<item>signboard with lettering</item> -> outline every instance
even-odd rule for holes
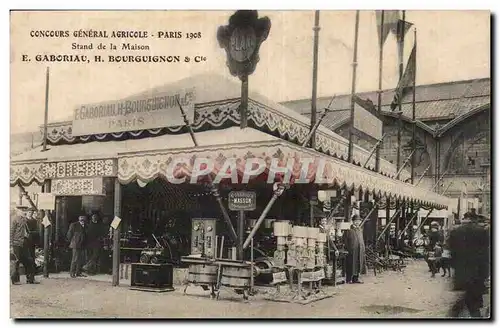
[[[355,129],[377,140],[382,139],[383,131],[383,124],[381,120],[371,113],[357,104],[356,102],[354,108],[354,113],[353,124]]]
[[[95,178],[79,178],[57,179],[53,179],[51,188],[54,195],[63,196],[69,196],[102,195],[106,195],[103,186],[103,178]]]
[[[105,159],[101,160],[74,161],[51,163],[44,163],[42,168],[46,173],[46,178],[49,179],[72,178],[107,177],[115,177],[117,174],[117,160],[113,159]]]
[[[252,211],[256,209],[256,193],[252,191],[230,191],[228,198],[228,204],[229,210],[234,211]]]
[[[187,88],[185,89],[160,91],[143,94],[139,96],[134,96],[126,99],[99,103],[81,105],[74,109],[72,128],[72,135],[75,136],[122,132],[166,127],[181,126],[185,124],[178,105],[177,98],[192,123],[194,116],[195,88]]]

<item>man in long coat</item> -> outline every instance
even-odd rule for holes
[[[84,276],[81,273],[81,266],[84,259],[84,253],[86,245],[86,216],[80,216],[77,222],[71,224],[67,233],[67,238],[70,243],[69,247],[72,249],[72,257],[70,269],[70,277]]]
[[[366,273],[365,248],[361,226],[360,228],[361,220],[358,215],[354,215],[352,221],[351,229],[344,232],[344,244],[348,252],[346,259],[346,283],[362,283],[359,279],[359,275]]]
[[[98,215],[95,213],[92,214],[90,223],[88,225],[86,237],[86,247],[88,254],[88,260],[83,269],[87,271],[87,273],[92,275],[97,273],[98,264],[101,250],[102,246],[103,230],[102,224],[99,221]]]
[[[451,255],[451,263],[454,270],[453,285],[454,290],[463,291],[463,295],[459,297],[451,309],[450,314],[451,317],[457,317],[463,308],[467,308],[471,317],[481,317],[480,310],[483,306],[483,301],[482,296],[487,291],[485,283],[490,274],[490,234],[489,230],[479,225],[477,221],[478,217],[472,212],[467,218],[462,225],[450,232],[448,243]]]
[[[17,284],[20,282],[19,275],[19,263],[23,264],[26,276],[26,280],[28,284],[35,284],[35,263],[32,251],[32,241],[30,231],[28,225],[28,220],[32,215],[34,209],[29,209],[20,215],[17,215],[11,223],[10,234],[11,253],[13,254],[15,263],[14,263],[11,274],[11,280],[12,284]]]

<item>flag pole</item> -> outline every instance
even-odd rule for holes
[[[351,163],[353,159],[353,147],[354,113],[354,96],[356,92],[356,82],[357,60],[358,41],[359,27],[359,17],[360,11],[358,10],[356,11],[355,28],[355,34],[353,54],[352,73],[352,85],[351,92],[350,115],[349,137],[348,152],[348,162]]]
[[[415,62],[414,73],[412,99],[412,134],[413,152],[411,162],[411,182],[413,185],[414,179],[415,158],[416,146],[416,91],[416,79],[417,67],[416,63],[417,49],[417,32],[415,27],[414,32],[414,38],[415,58]]]
[[[401,170],[401,160],[402,126],[402,101],[403,93],[401,88],[398,88],[397,92],[399,93],[398,102],[397,132],[397,174],[395,178],[399,181]],[[404,73],[404,48],[405,24],[405,12],[403,9],[402,17],[402,21],[398,24],[399,30],[398,46],[399,56],[399,79],[398,86],[401,81]],[[396,231],[400,232],[401,225],[401,221],[402,217],[400,215],[396,220]],[[398,199],[396,202],[397,207],[400,207],[400,203]]]
[[[385,11],[383,9],[381,12],[381,19],[379,45],[379,69],[378,90],[377,111],[380,118],[382,110],[382,87],[383,65],[383,59],[384,37],[383,39],[384,31],[384,15]],[[380,159],[380,146],[381,146],[380,142],[377,146],[376,151],[375,171],[379,173]]]
[[[413,149],[411,159],[411,183],[413,186],[414,182],[416,159],[416,150],[417,146],[416,141],[416,83],[417,61],[417,38],[416,27],[414,30],[414,37],[415,61],[413,79],[412,102],[412,147]],[[415,216],[414,211],[415,213],[415,205],[412,200],[411,209],[411,217],[408,225],[413,224],[413,220]],[[410,240],[413,240],[413,230],[410,230]]]
[[[317,118],[316,119],[317,113],[317,88],[318,66],[318,62],[319,40],[319,34],[320,26],[319,28],[320,11],[316,9],[315,14],[315,23],[313,28],[314,34],[313,57],[313,67],[312,90],[311,115],[311,123],[310,128],[312,133],[313,133],[310,144],[312,149],[315,149],[316,143],[314,130],[313,130],[316,124]]]
[[[47,149],[47,145],[48,119],[48,112],[49,92],[49,67],[47,67],[46,72],[46,84],[45,101],[45,105],[44,124],[43,143],[43,147],[42,151],[46,151]]]
[[[405,22],[405,10],[403,10],[402,22],[399,25],[399,36],[398,40],[399,46],[399,80],[400,82],[404,73],[404,59],[403,61],[404,53],[404,48]],[[398,119],[397,142],[397,171],[399,171],[401,164],[401,150],[402,118],[401,120],[402,112],[402,98],[403,94],[398,90],[396,91],[401,93],[398,98]],[[395,177],[399,180],[399,175]]]

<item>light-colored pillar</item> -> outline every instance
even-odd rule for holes
[[[113,230],[113,254],[112,259],[113,263],[112,264],[112,286],[119,286],[119,277],[120,255],[120,233],[121,223],[117,228]],[[121,185],[116,177],[114,187],[114,217],[120,217],[121,213]]]
[[[50,249],[49,245],[50,239],[50,232],[51,226],[44,226],[43,231],[43,236],[44,243],[43,241],[44,253],[44,261],[43,274],[45,278],[49,278],[49,272],[48,268],[49,264],[49,255]],[[50,193],[51,189],[51,180],[46,180],[44,184],[44,192],[46,193]],[[48,218],[50,218],[51,214],[48,210],[46,214]]]

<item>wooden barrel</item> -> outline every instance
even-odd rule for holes
[[[275,268],[275,264],[272,258],[259,258],[255,260],[255,267],[261,270],[266,270],[270,271],[274,266]]]
[[[221,277],[221,285],[227,287],[244,289],[250,287],[251,273],[250,266],[246,267],[238,267],[224,266]]]
[[[195,284],[217,284],[217,266],[213,265],[199,264],[190,264],[188,272],[188,282]]]

